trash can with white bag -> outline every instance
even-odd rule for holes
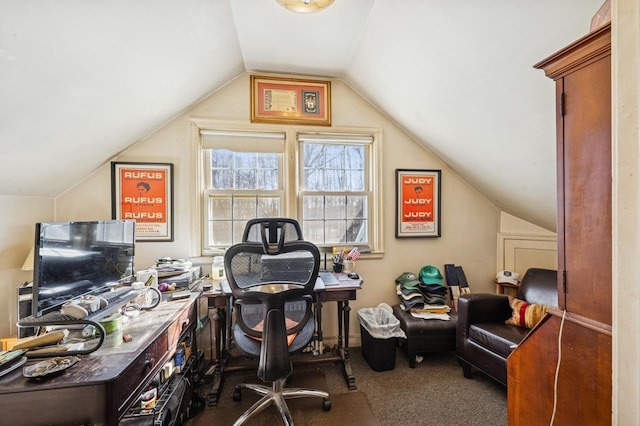
[[[376,371],[385,371],[395,369],[396,352],[398,344],[398,338],[406,338],[405,332],[401,329],[399,320],[394,315],[391,306],[385,303],[381,303],[376,308],[362,308],[357,311],[360,324],[362,350],[363,356],[372,369]]]

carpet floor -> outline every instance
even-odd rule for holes
[[[379,425],[371,409],[366,396],[363,392],[354,391],[347,393],[330,395],[332,406],[330,411],[323,411],[321,398],[304,398],[292,399],[287,401],[294,423],[298,425],[328,426],[337,425]],[[257,383],[256,375],[243,375],[233,374],[226,378],[222,397],[216,407],[209,407],[186,424],[190,426],[219,425],[232,425],[235,420],[260,397],[256,394],[248,390],[242,390],[242,400],[238,402],[233,401],[230,393],[237,382]],[[328,390],[325,374],[318,370],[304,368],[294,373],[288,387],[303,387],[322,390]],[[276,408],[272,405],[247,422],[247,426],[263,426],[282,425],[283,422]]]
[[[328,426],[338,425],[371,426],[433,425],[442,426],[502,426],[507,424],[506,389],[502,386],[480,373],[476,373],[472,379],[465,379],[454,353],[427,354],[414,370],[410,368],[406,355],[398,348],[394,369],[381,372],[374,371],[366,362],[359,347],[351,349],[352,369],[356,379],[357,390],[349,390],[338,365],[331,363],[315,364],[295,367],[291,387],[308,387],[326,390],[330,393],[332,408],[329,412],[322,411],[322,401],[318,398],[293,399],[288,401],[295,425]],[[206,408],[186,424],[190,426],[212,425],[219,426],[231,425],[235,419],[259,397],[253,393],[244,389],[241,402],[234,402],[232,396],[234,384],[241,382],[256,382],[257,378],[250,372],[227,373],[218,405]],[[253,426],[282,425],[282,421],[275,408],[271,407],[247,424]]]

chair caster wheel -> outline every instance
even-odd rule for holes
[[[236,386],[234,389],[232,397],[233,399],[233,401],[237,402],[241,401],[242,397],[241,396],[241,391],[240,387]]]
[[[323,402],[323,411],[330,411],[332,406],[331,401],[330,399],[324,399]]]

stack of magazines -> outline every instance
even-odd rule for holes
[[[0,377],[13,371],[23,365],[27,360],[26,356],[24,356],[27,350],[23,349],[16,349],[18,350],[0,351]]]

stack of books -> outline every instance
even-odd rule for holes
[[[18,350],[0,351],[0,377],[16,369],[25,363],[27,359],[24,355],[27,351],[24,349],[16,349]]]

